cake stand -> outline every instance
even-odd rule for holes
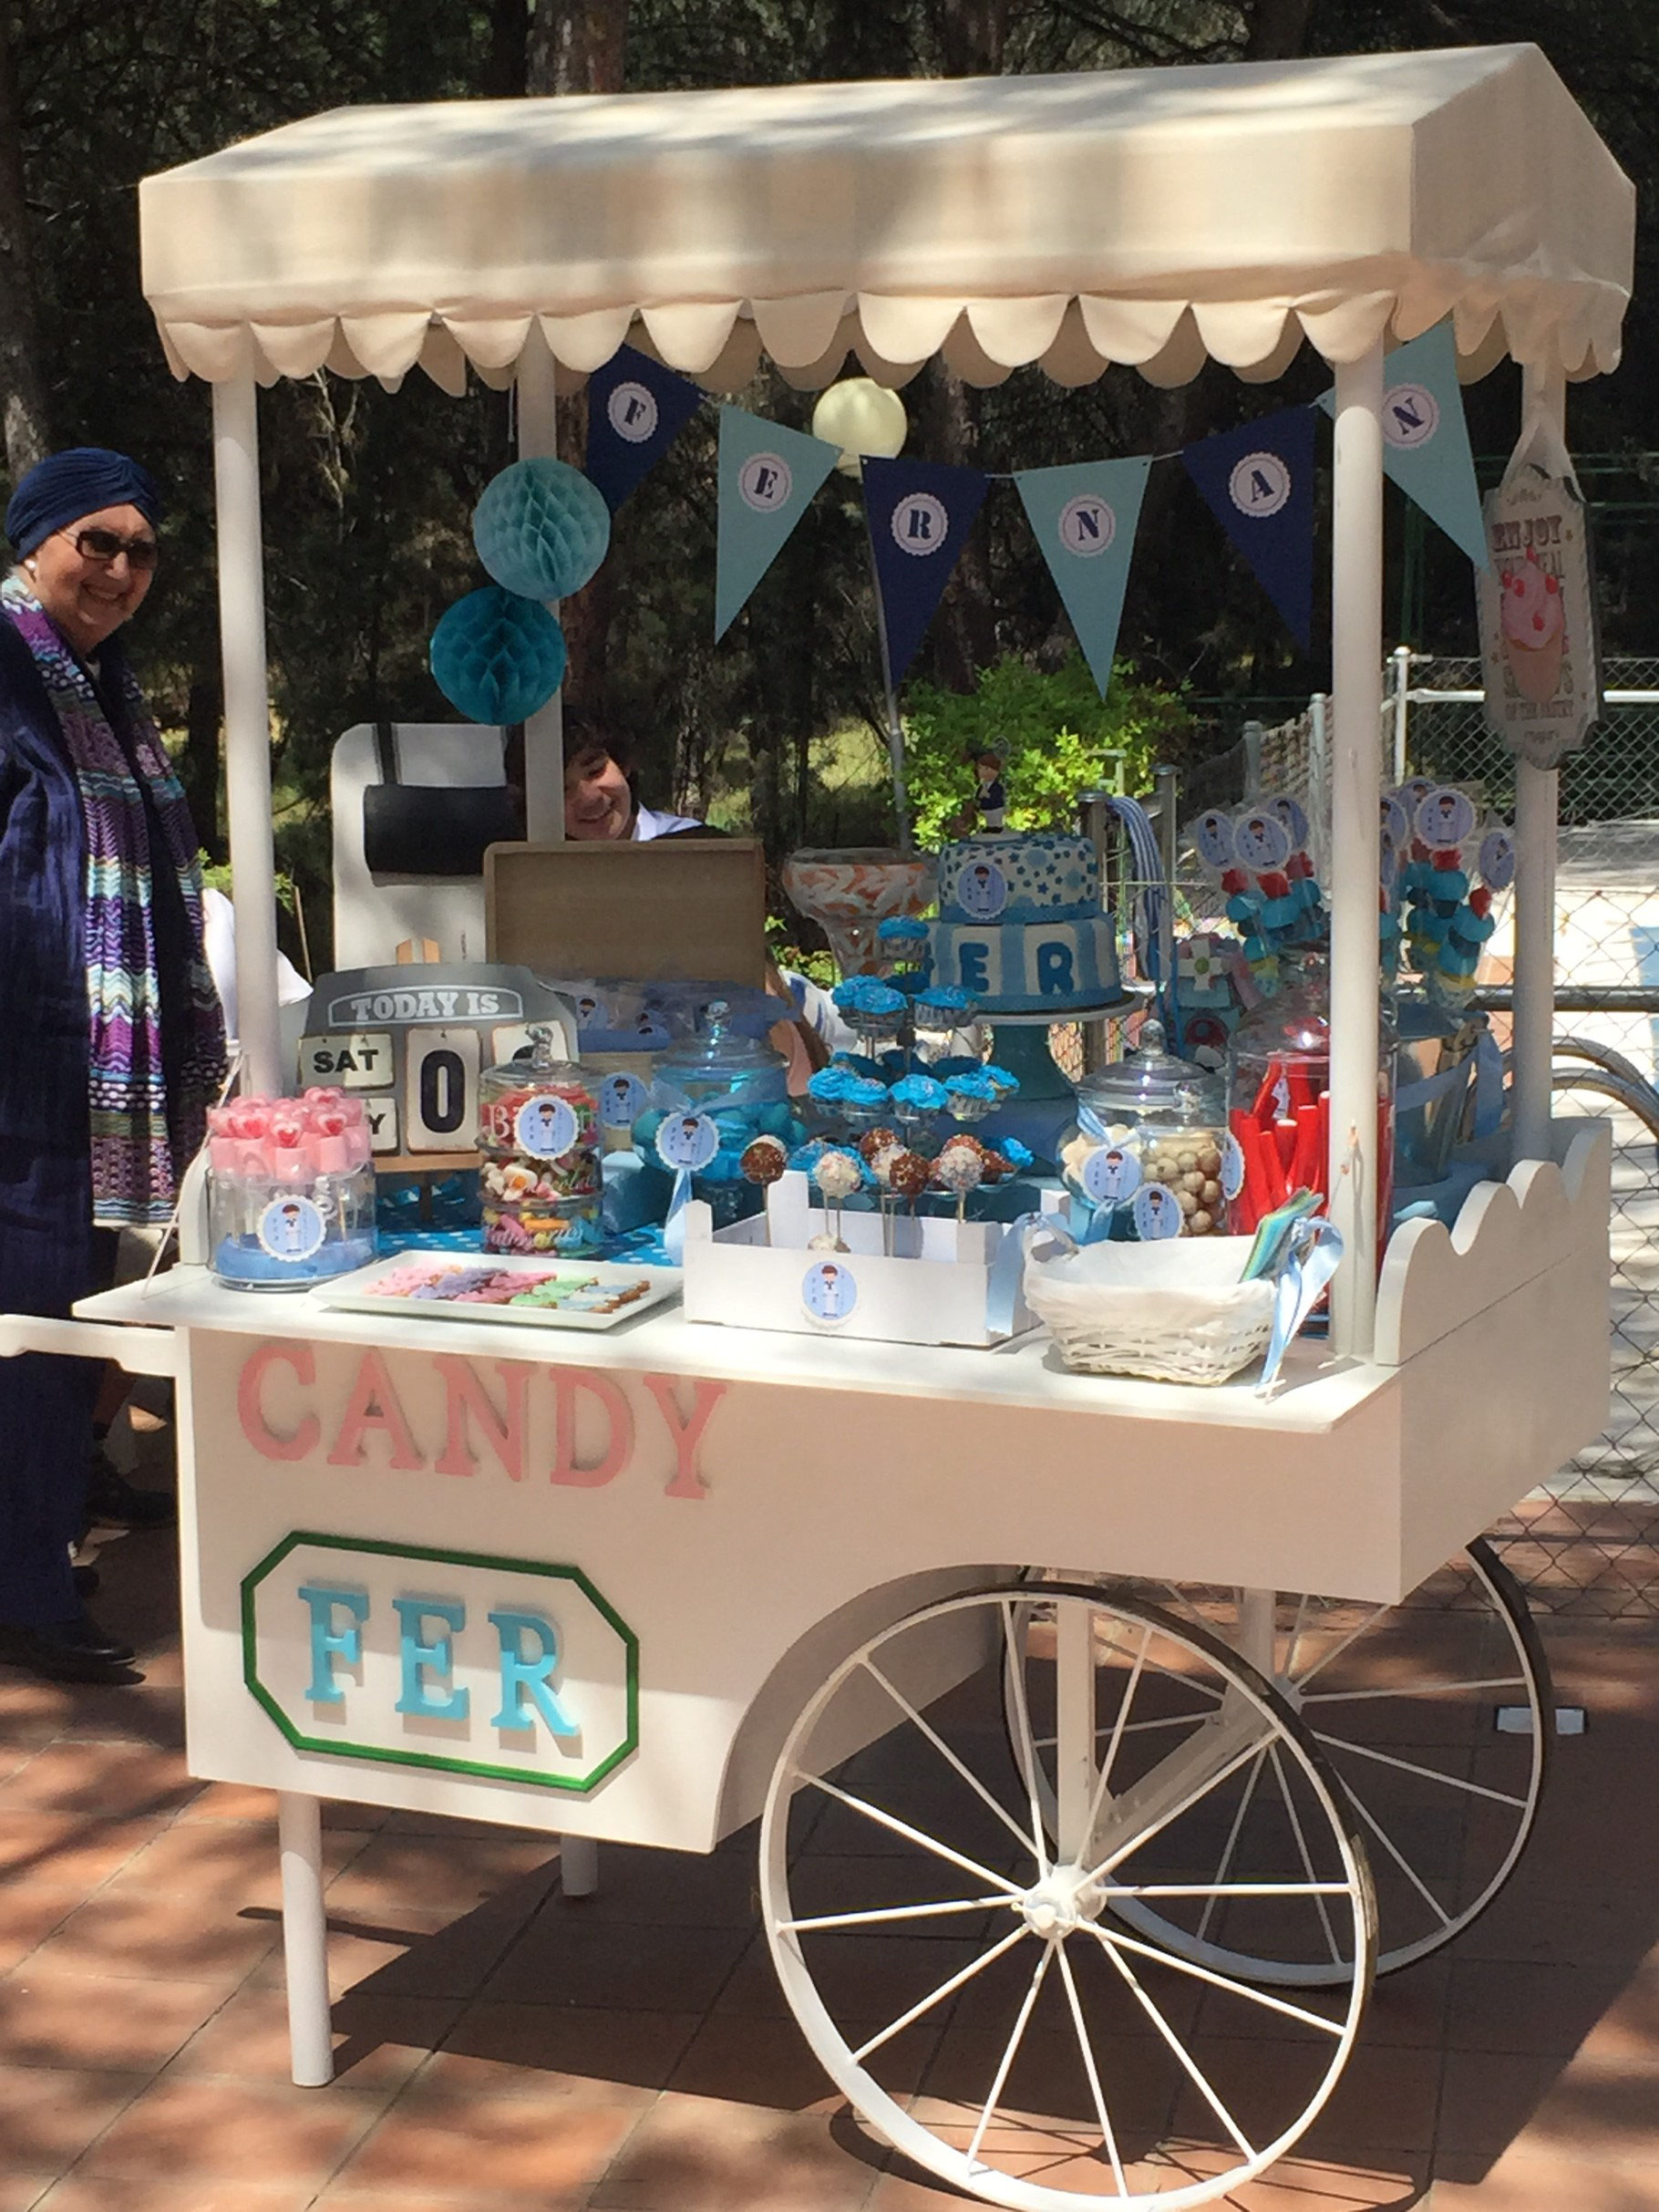
[[[1076,1087],[1055,1062],[1048,1042],[1049,1032],[1059,1024],[1088,1024],[1132,1015],[1147,1003],[1142,994],[1133,993],[1085,1008],[1069,1007],[1062,1011],[984,1015],[993,1030],[992,1061],[1017,1078],[1021,1088],[1005,1106],[999,1107],[974,1128],[988,1143],[1011,1137],[1046,1159],[1055,1159],[1061,1132],[1076,1116]]]

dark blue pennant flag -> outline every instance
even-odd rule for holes
[[[1310,648],[1313,592],[1314,415],[1311,408],[1296,408],[1281,411],[1184,449],[1180,459],[1196,486],[1305,651]]]
[[[920,645],[985,496],[991,480],[980,470],[948,465],[866,458],[862,463],[862,481],[890,682],[896,686]]]
[[[588,429],[585,473],[597,485],[613,513],[660,459],[705,399],[698,386],[625,344],[588,379]]]

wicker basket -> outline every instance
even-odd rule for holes
[[[1265,1349],[1272,1326],[1275,1291],[1270,1280],[1240,1281],[1252,1240],[1239,1236],[1138,1244],[1101,1242],[1045,1261],[1028,1257],[1023,1284],[1027,1305],[1049,1328],[1067,1366],[1078,1370],[1206,1385],[1221,1383],[1248,1365]]]

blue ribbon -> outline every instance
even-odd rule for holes
[[[681,1168],[676,1171],[669,1204],[663,1226],[663,1243],[672,1263],[677,1266],[683,1263],[685,1235],[685,1211],[691,1196],[692,1174],[688,1169]]]
[[[1047,1226],[1065,1246],[1073,1244],[1055,1216],[1029,1211],[1008,1223],[994,1260],[987,1283],[986,1304],[987,1327],[1005,1336],[1013,1331],[1015,1306],[1024,1271],[1026,1232],[1037,1226]]]
[[[1331,1221],[1319,1217],[1307,1217],[1293,1224],[1287,1239],[1287,1255],[1276,1278],[1273,1328],[1257,1390],[1265,1395],[1272,1388],[1287,1349],[1303,1327],[1340,1264],[1345,1245],[1340,1232]]]

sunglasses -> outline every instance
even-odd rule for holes
[[[84,559],[102,563],[111,563],[125,553],[131,570],[147,572],[154,570],[158,563],[160,548],[157,540],[149,536],[126,537],[111,531],[97,528],[88,528],[75,533],[71,540],[77,553]]]

